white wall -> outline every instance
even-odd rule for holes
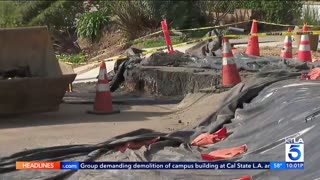
[[[319,15],[317,20],[320,21],[320,2],[304,2],[304,4],[302,8],[302,16],[303,18],[303,13],[305,12],[308,7],[312,10],[312,9],[317,11],[315,12],[318,12],[318,16]]]

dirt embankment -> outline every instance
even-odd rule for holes
[[[104,32],[99,42],[95,43],[91,43],[87,40],[83,39],[79,39],[79,45],[83,51],[84,53],[88,54],[87,61],[88,62],[104,59],[121,54],[125,49],[124,47],[120,46],[121,44],[124,40],[121,33],[119,31],[115,30],[109,30]]]
[[[167,96],[172,96],[183,95],[189,93],[195,93],[199,92],[203,89],[217,87],[221,86],[221,72],[211,69],[188,68],[180,67],[162,67],[158,66],[152,67],[143,67],[143,66],[131,71],[128,71],[127,78],[125,84],[125,88],[129,91],[133,92],[137,91],[142,92],[148,94],[153,94]],[[243,80],[247,79],[253,76],[253,73],[245,72],[241,72],[240,75]]]

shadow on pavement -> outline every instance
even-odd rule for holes
[[[152,105],[171,104],[177,104],[182,101],[182,99],[185,97],[181,96],[170,97],[164,96],[150,96],[132,95],[128,94],[130,95],[114,95],[112,96],[112,100],[113,104],[135,105]],[[94,104],[95,97],[95,93],[85,93],[81,92],[83,93],[66,93],[65,97],[63,98],[63,102],[67,104]]]
[[[117,114],[105,115],[98,115],[88,114],[87,111],[92,109],[94,105],[89,105],[61,104],[59,111],[42,113],[26,114],[16,115],[14,116],[0,117],[0,129],[15,128],[27,127],[42,126],[58,125],[67,124],[86,123],[105,122],[123,122],[142,121],[146,121],[150,117],[158,117],[172,113],[171,111],[160,112],[155,110],[150,112],[138,111],[127,111],[131,106],[117,105],[112,105],[115,110],[120,110],[121,112]]]

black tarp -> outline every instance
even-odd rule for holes
[[[68,179],[213,179],[218,180],[230,179],[250,174],[255,179],[315,179],[320,177],[319,164],[320,156],[318,152],[320,141],[318,137],[319,132],[319,117],[317,113],[320,109],[320,81],[299,80],[300,72],[290,72],[285,70],[261,71],[247,84],[241,83],[231,89],[227,97],[219,109],[201,122],[195,127],[191,129],[183,129],[169,134],[142,129],[112,138],[105,142],[95,145],[75,145],[55,147],[31,150],[0,159],[0,179],[60,179],[64,177]],[[248,145],[248,151],[244,154],[229,160],[232,161],[285,161],[285,152],[284,137],[303,137],[305,144],[305,170],[299,171],[240,170],[178,170],[162,171],[141,170],[137,171],[117,170],[94,171],[89,170],[75,171],[9,171],[15,169],[15,161],[46,160],[93,161],[202,161],[199,153],[204,153],[219,149],[238,146],[244,144]],[[225,140],[205,148],[191,147],[189,142],[204,131],[212,133],[222,127],[226,127],[231,134]],[[160,141],[153,144],[147,149],[143,147],[138,150],[128,150],[123,153],[112,150],[116,145],[132,140],[147,139],[160,136]],[[314,118],[305,119],[314,113]]]

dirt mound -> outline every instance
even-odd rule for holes
[[[192,58],[191,60],[190,57],[181,52],[177,51],[173,52],[175,53],[169,54],[166,52],[158,52],[154,53],[149,57],[143,60],[141,63],[144,66],[178,66],[187,64],[188,62],[192,62]]]
[[[88,56],[88,62],[98,60],[104,59],[110,57],[115,56],[122,53],[125,50],[120,46],[119,46],[123,40],[121,33],[115,30],[109,30],[104,32],[99,42],[97,43],[92,43],[85,39],[79,39],[79,45],[83,51],[84,52],[89,55]],[[98,58],[92,58],[97,56],[100,55]]]
[[[183,67],[152,66],[154,67],[141,66],[128,70],[126,70],[124,74],[125,82],[125,87],[128,91],[137,92],[141,92],[147,94],[157,95],[170,96],[184,95],[188,93],[194,93],[198,92],[202,89],[218,86],[220,86],[221,77],[221,73],[216,70],[212,69],[189,68]],[[241,78],[246,79],[252,77],[252,73],[245,72],[241,72]]]

